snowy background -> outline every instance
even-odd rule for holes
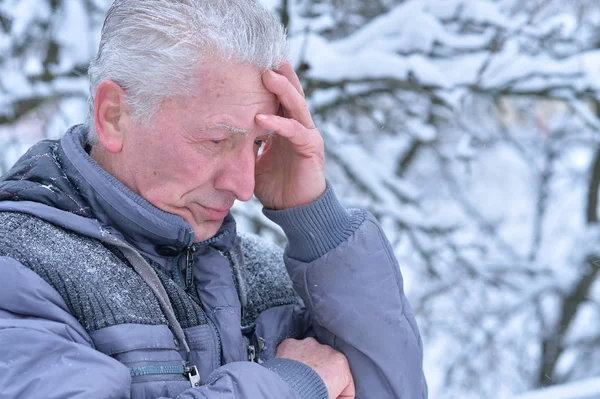
[[[425,344],[425,367],[432,398],[504,398],[541,388],[541,398],[588,398],[600,396],[567,396],[599,384],[600,368],[600,233],[598,213],[600,166],[600,1],[592,0],[263,0],[287,27],[291,44],[290,58],[300,74],[315,119],[327,143],[328,175],[346,206],[369,208],[381,221],[395,249],[405,277],[406,289],[418,317]],[[107,0],[0,0],[0,174],[4,173],[27,147],[42,138],[58,138],[69,125],[84,122],[87,92],[86,67],[96,50]],[[242,230],[254,231],[282,243],[282,232],[264,218],[257,201],[234,206]],[[564,385],[562,393],[550,385]]]

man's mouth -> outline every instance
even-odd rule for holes
[[[202,212],[205,217],[210,220],[220,220],[224,219],[227,215],[230,209],[230,207],[225,207],[213,208],[197,204],[202,208]]]

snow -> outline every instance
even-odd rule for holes
[[[33,57],[31,57],[26,60],[24,67],[23,65],[23,70],[25,74],[32,75],[38,75],[42,73],[43,71],[43,67],[42,63],[40,59]]]
[[[335,20],[329,15],[325,15],[315,18],[298,18],[293,20],[291,25],[288,30],[288,31],[292,36],[300,34],[307,31],[314,32],[320,32],[331,28],[335,26]]]
[[[558,32],[560,38],[567,39],[573,36],[576,32],[577,27],[578,23],[576,19],[573,15],[561,14],[549,18],[545,21],[538,27],[539,33],[543,35],[548,34],[552,32]]]
[[[315,34],[308,34],[307,37],[297,37],[291,41],[291,60],[293,64],[298,65],[300,60],[307,62],[311,67],[308,76],[313,79],[328,81],[356,80],[368,78],[373,79],[391,79],[404,80],[412,76],[424,85],[442,87],[446,86],[447,79],[441,71],[420,55],[411,55],[407,57],[402,57],[370,48],[365,49],[358,53],[348,52],[338,49],[336,45],[330,45],[325,39]],[[307,51],[301,51],[306,41]]]
[[[30,86],[26,78],[23,74],[18,71],[14,70],[8,70],[0,76],[0,86],[6,88],[12,95],[14,99],[19,97],[28,95],[31,91]],[[12,101],[11,99],[5,98],[8,100]]]
[[[570,383],[555,387],[551,387],[537,391],[514,397],[513,399],[596,399],[600,398],[600,378],[593,378],[582,381]]]
[[[394,51],[401,50],[405,52],[413,51],[428,52],[432,49],[434,42],[444,34],[444,29],[436,18],[423,12],[423,6],[415,1],[409,1],[397,7],[390,12],[378,17],[362,29],[344,39],[337,42],[336,47],[340,52],[349,53],[358,51],[375,43],[374,48],[379,47],[376,40],[382,40],[394,45],[383,46],[385,50]],[[425,25],[429,29],[422,29]]]
[[[73,35],[73,31],[80,32],[85,32],[89,23],[84,7],[84,2],[66,1],[61,10],[61,24],[70,28],[68,29],[57,29],[56,39],[63,48],[63,53],[60,58],[60,63],[53,72],[58,73],[68,71],[77,64],[87,64],[93,54],[90,51],[90,44],[88,40],[88,35]]]
[[[389,168],[381,167],[373,164],[369,162],[369,155],[365,152],[362,146],[358,143],[348,142],[343,140],[343,134],[335,125],[325,125],[322,129],[325,133],[332,151],[340,156],[346,157],[352,159],[352,162],[348,162],[346,165],[356,177],[360,179],[361,183],[378,194],[379,199],[384,203],[395,203],[399,195],[407,199],[415,199],[418,194],[412,187],[408,187],[404,184],[399,184],[388,177],[389,173]],[[368,161],[371,166],[368,170],[363,167]],[[402,213],[397,212],[398,217],[402,217]]]
[[[432,126],[424,123],[424,122],[417,120],[411,120],[407,122],[407,127],[410,132],[412,136],[418,138],[422,142],[431,142],[437,138],[437,133],[436,129]]]
[[[446,19],[450,19],[457,16],[459,11],[463,4],[464,0],[447,0],[443,1],[435,0],[423,0],[424,9],[426,10],[437,18],[441,20]]]
[[[49,18],[51,12],[48,3],[35,0],[8,0],[1,4],[0,5],[0,12],[6,15],[14,18],[14,23],[11,30],[15,36],[20,36],[24,34],[30,22],[36,18],[45,19]]]
[[[472,138],[468,134],[464,134],[461,138],[456,148],[456,156],[464,159],[468,159],[473,158],[477,154],[477,150],[472,146]]]
[[[388,13],[376,18],[361,29],[341,40],[329,41],[316,33],[294,35],[291,42],[292,58],[297,65],[301,58],[311,65],[310,77],[317,80],[331,81],[354,80],[362,78],[407,80],[414,79],[422,85],[444,89],[452,89],[458,86],[479,84],[487,90],[501,90],[510,86],[516,91],[541,91],[548,87],[559,88],[572,80],[576,74],[577,90],[598,90],[600,83],[600,57],[597,51],[584,52],[562,59],[555,59],[545,54],[537,55],[524,54],[521,50],[521,44],[514,39],[506,40],[499,52],[492,55],[486,51],[476,51],[490,41],[493,36],[491,30],[479,35],[454,33],[447,31],[431,11],[432,7],[423,2],[409,1],[398,6]],[[509,28],[514,25],[501,15],[496,6],[483,1],[461,3],[460,9],[464,17]],[[557,27],[565,27],[564,36],[572,34],[572,17],[558,16],[537,31],[539,35]],[[435,44],[465,52],[454,57],[431,58],[424,55],[432,52]]]
[[[479,0],[464,0],[461,4],[461,16],[466,19],[468,19],[482,23],[492,24],[500,27],[509,28],[514,27],[516,21],[510,19],[498,9],[498,5],[491,2]]]

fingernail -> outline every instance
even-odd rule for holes
[[[260,120],[265,120],[267,119],[267,115],[263,114],[258,114],[257,113],[256,118]]]
[[[279,76],[280,75],[275,72],[271,70],[267,71],[269,72],[270,76],[274,78],[278,78]]]

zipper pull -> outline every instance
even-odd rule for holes
[[[201,385],[201,381],[199,373],[197,367],[194,365],[191,366],[187,365],[189,366],[185,366],[183,374],[188,378],[190,382],[192,387],[198,387]]]
[[[194,255],[194,252],[196,252],[196,248],[194,246],[190,246],[187,250],[186,259],[185,282],[186,288],[189,289],[192,287],[193,279]]]
[[[248,355],[248,360],[251,362],[255,362],[256,356],[256,350],[254,345],[249,345],[247,349]]]

